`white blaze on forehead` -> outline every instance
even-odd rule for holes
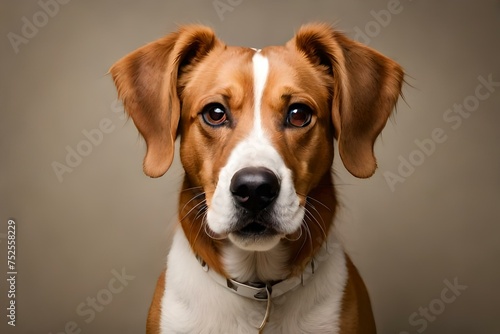
[[[207,213],[207,224],[212,231],[223,234],[231,230],[238,222],[238,212],[233,200],[230,190],[231,181],[235,173],[244,167],[264,167],[274,172],[280,181],[280,192],[274,204],[267,212],[279,221],[277,229],[283,234],[290,234],[299,228],[304,214],[295,191],[291,170],[287,168],[281,156],[266,133],[262,120],[262,113],[263,97],[269,72],[269,60],[257,50],[252,59],[253,71],[253,99],[254,109],[247,112],[253,112],[253,125],[247,136],[236,145],[228,158],[225,166],[220,170],[216,188]],[[269,248],[270,243],[264,243],[262,249]],[[249,239],[247,243],[257,243]],[[276,131],[270,128],[266,132]],[[252,245],[255,250],[259,245]],[[274,243],[279,242],[277,238]]]
[[[268,59],[261,54],[258,50],[253,57],[252,62],[253,60],[254,86],[254,125],[253,129],[256,135],[263,136],[262,126],[261,121],[261,111],[262,99],[264,90],[268,75],[269,65]]]

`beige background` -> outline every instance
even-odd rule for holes
[[[145,147],[131,121],[126,123],[114,101],[117,96],[109,76],[104,75],[111,64],[128,52],[175,29],[177,23],[209,23],[227,43],[256,47],[285,43],[302,23],[316,20],[333,22],[353,38],[360,29],[369,35],[361,40],[402,64],[409,76],[404,98],[376,146],[379,170],[369,181],[358,180],[348,174],[338,159],[334,166],[343,209],[338,221],[345,242],[371,293],[380,334],[424,333],[500,333],[500,195],[500,87],[493,87],[488,98],[474,99],[480,76],[500,83],[500,1],[445,1],[401,0],[397,13],[378,24],[373,14],[386,9],[394,1],[306,1],[220,0],[230,7],[219,16],[212,1],[73,1],[60,5],[58,11],[44,23],[38,1],[3,1],[0,7],[1,62],[0,67],[0,279],[0,332],[5,333],[61,333],[72,320],[83,333],[142,333],[157,274],[162,268],[176,211],[176,196],[183,170],[177,162],[165,177],[154,180],[142,175],[141,165]],[[17,327],[6,326],[6,228],[9,217],[17,221]],[[60,182],[52,167],[54,161],[65,164],[67,146],[75,150],[86,139],[82,131],[96,129],[105,118],[109,131],[71,173],[64,173]],[[402,184],[398,182],[392,191],[384,177],[389,172],[397,173],[401,157],[421,162]],[[456,130],[442,118],[450,107],[480,101]],[[447,139],[421,161],[415,140],[426,140],[440,127]],[[90,321],[76,312],[79,305],[98,295],[108,304]],[[23,25],[37,19],[39,30],[15,51],[7,36],[22,34]],[[119,294],[108,293],[114,269],[135,277]],[[440,300],[447,283],[455,280],[468,287],[449,305]],[[430,306],[437,314],[427,319],[417,313]]]

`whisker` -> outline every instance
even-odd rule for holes
[[[311,245],[311,249],[312,247],[312,236],[309,228],[305,220],[307,216],[305,215],[303,221],[302,219],[301,230],[303,227],[306,233],[302,243],[300,247],[295,256],[294,261],[298,258],[299,255],[303,250],[309,238],[309,240]],[[311,251],[312,254],[312,249]]]
[[[193,201],[197,198],[201,196],[204,196],[205,194],[205,192],[200,192],[202,193],[197,194],[194,196],[187,202],[185,204],[180,211],[181,212],[183,212],[187,205]]]
[[[197,233],[193,242],[193,245],[196,245],[196,243],[203,227],[204,223],[204,219],[202,219],[202,221],[200,225]],[[200,211],[205,209],[203,208]],[[205,211],[206,213],[206,208]]]
[[[209,228],[205,218],[205,223],[203,225],[205,234],[209,237],[214,240],[223,240],[227,238],[223,236],[221,236],[214,235],[214,233],[213,232],[212,234]]]
[[[294,261],[296,260],[299,255],[302,251],[306,243],[307,239],[307,235],[302,239],[304,239],[294,259]],[[303,227],[305,231],[308,228],[307,225],[304,220],[303,221],[300,227],[302,231]]]
[[[198,189],[203,189],[203,187],[201,186],[195,186],[197,187],[192,187],[184,189],[183,189],[179,192],[183,193],[182,192],[190,191]]]
[[[305,214],[305,217],[304,222],[308,229],[308,233],[310,244],[310,252],[312,257],[314,251],[314,247],[313,243],[312,234],[308,225],[307,224],[305,219],[309,219],[311,222],[315,222],[320,227],[323,232],[324,233],[324,232],[316,218],[315,218],[309,210],[307,210]],[[326,234],[324,234],[325,237],[326,240]]]
[[[204,206],[200,208],[194,218],[194,220],[197,220],[198,219],[207,212],[208,208],[206,205],[202,205]],[[204,200],[203,203],[206,203],[206,200]]]
[[[303,232],[302,234],[302,223],[299,230],[300,232],[300,233],[297,238],[293,239],[292,240],[289,236],[285,236],[285,239],[292,242],[298,241],[302,236]]]
[[[205,206],[206,200],[204,200],[198,203],[189,210],[180,220],[181,221],[182,221],[190,215],[192,211],[196,209],[200,206]]]
[[[309,239],[310,247],[311,254],[312,256],[313,248],[313,243],[312,236],[309,226],[307,224],[304,226],[308,227],[306,228],[307,236],[308,241]]]
[[[314,201],[319,204],[325,208],[329,211],[331,212],[331,208],[327,206],[327,205],[316,199],[312,197],[308,196],[307,199],[308,200],[310,200]]]
[[[312,205],[310,203],[310,207],[314,210],[316,211],[322,222],[322,225],[320,222],[309,209],[305,208],[306,213],[308,213],[311,219],[311,221],[314,221],[319,228],[320,228],[322,233],[326,240],[327,236],[324,226],[325,227],[326,225],[323,218],[316,208]]]

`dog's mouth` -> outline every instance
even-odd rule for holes
[[[242,234],[250,234],[254,235],[264,233],[268,228],[262,224],[257,222],[251,222],[241,229],[238,232]]]
[[[266,210],[262,211],[257,214],[251,214],[246,211],[240,211],[240,213],[236,223],[233,226],[231,233],[235,234],[241,237],[261,237],[279,234],[279,228],[280,224],[276,220],[273,215]]]
[[[251,221],[244,225],[230,232],[228,236],[231,241],[240,248],[248,250],[267,250],[273,248],[278,243],[282,236],[280,233],[269,224],[256,220],[255,221]]]
[[[235,233],[239,234],[241,236],[256,236],[268,234],[273,234],[277,232],[273,229],[257,221],[254,221],[249,223],[242,228],[234,232]]]

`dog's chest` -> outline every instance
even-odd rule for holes
[[[161,333],[247,333],[256,334],[266,312],[266,302],[256,301],[240,296],[220,286],[204,271],[194,256],[184,234],[179,229],[175,236],[167,262],[166,288],[162,302]],[[329,245],[329,255],[323,257],[313,278],[304,286],[300,286],[273,300],[269,320],[263,333],[337,333],[342,296],[347,279],[344,253],[337,243]]]

